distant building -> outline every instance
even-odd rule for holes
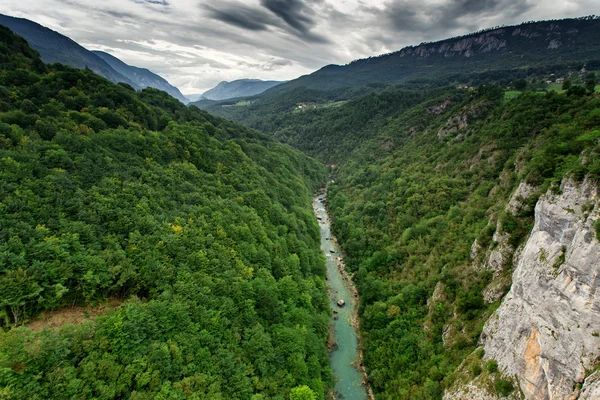
[[[566,78],[557,78],[556,81],[556,83],[560,84],[564,83],[565,79]]]

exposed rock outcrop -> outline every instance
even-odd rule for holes
[[[445,125],[440,128],[437,135],[440,140],[451,134],[469,126],[469,121],[481,118],[488,110],[491,103],[486,101],[482,101],[467,108],[467,107],[449,118]]]
[[[586,372],[594,368],[600,355],[600,246],[592,224],[599,218],[598,193],[598,184],[588,181],[578,184],[566,179],[561,186],[562,194],[549,193],[539,199],[535,209],[535,224],[531,234],[520,255],[513,276],[513,283],[501,306],[485,325],[481,340],[485,348],[485,357],[497,360],[501,370],[507,375],[517,377],[522,391],[527,399],[554,400],[572,398],[575,384],[583,382]],[[591,393],[599,388],[590,384],[586,390]]]
[[[514,392],[507,396],[500,396],[494,393],[493,388],[487,387],[490,385],[480,381],[479,377],[473,381],[465,385],[456,387],[448,391],[444,395],[443,400],[521,400],[520,392]]]
[[[515,249],[509,242],[510,235],[504,232],[501,224],[498,224],[492,239],[496,244],[494,248],[490,251],[482,267],[486,269],[494,271],[494,279],[483,291],[484,300],[490,304],[500,299],[506,292],[507,286],[510,285],[509,277],[505,275],[505,279],[501,279],[498,273],[503,271],[505,267],[516,263],[520,254],[520,249]],[[516,215],[523,209],[528,199],[537,192],[537,188],[522,181],[510,198],[508,203],[505,208],[505,212]]]
[[[585,382],[579,394],[578,400],[593,400],[600,399],[600,371],[597,371],[585,379]]]

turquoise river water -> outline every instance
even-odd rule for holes
[[[339,269],[343,262],[341,252],[337,242],[331,232],[330,220],[325,205],[326,193],[315,197],[313,204],[315,215],[319,221],[321,237],[321,248],[325,255],[327,263],[327,270],[330,300],[331,306],[334,311],[333,330],[337,347],[330,352],[330,364],[336,379],[335,390],[335,399],[356,400],[364,400],[368,399],[366,389],[363,385],[364,376],[357,368],[359,353],[357,329],[352,324],[353,313],[356,309],[358,300],[354,296],[348,281]],[[337,304],[337,300],[344,300],[345,306],[339,308]]]

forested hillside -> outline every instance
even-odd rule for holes
[[[237,399],[288,398],[294,390],[321,398],[332,379],[325,346],[330,312],[326,298],[324,260],[320,253],[318,228],[310,207],[311,193],[325,182],[325,170],[312,159],[264,135],[210,115],[194,107],[188,109],[165,93],[150,88],[137,93],[125,84],[115,85],[90,72],[59,65],[45,66],[25,41],[0,27],[0,327],[0,397],[8,399],[55,399],[78,398],[115,399]],[[27,325],[50,311],[100,304],[109,300],[122,303],[117,309],[79,324],[33,331]]]
[[[443,389],[452,385],[455,370],[476,347],[483,325],[510,287],[513,264],[507,255],[505,265],[486,265],[486,252],[498,247],[501,238],[513,252],[529,234],[533,221],[533,209],[538,197],[552,186],[555,191],[566,174],[580,180],[587,176],[594,180],[600,178],[600,98],[580,91],[562,94],[528,93],[507,101],[498,87],[483,87],[473,92],[452,92],[427,101],[392,119],[382,128],[373,132],[369,141],[351,154],[336,174],[336,183],[330,185],[329,206],[334,218],[334,229],[347,254],[348,268],[353,271],[361,297],[361,325],[366,363],[375,393],[404,398],[440,398]],[[510,196],[523,180],[536,189],[514,215],[505,210]],[[479,364],[473,363],[474,376],[482,371]],[[508,382],[498,393],[506,393]]]
[[[258,100],[256,105],[233,107],[216,106],[207,108],[211,111],[236,120],[270,134],[278,139],[325,161],[339,162],[346,158],[357,145],[368,139],[371,134],[385,124],[387,117],[397,116],[407,109],[422,101],[431,95],[439,94],[440,90],[426,90],[421,92],[404,90],[386,90],[382,87],[334,91],[319,91],[298,89],[290,92],[267,96]],[[354,101],[336,100],[347,96],[356,97]],[[308,105],[305,109],[296,107],[297,102]],[[301,99],[309,99],[313,101],[304,103]]]
[[[343,90],[324,92],[301,89],[259,99],[256,106],[223,108],[223,113],[236,116],[330,164],[337,164],[333,171],[336,183],[330,184],[328,204],[333,217],[334,230],[347,256],[347,269],[352,272],[361,297],[360,311],[364,356],[370,382],[378,398],[437,399],[455,382],[457,369],[463,362],[474,377],[483,371],[492,378],[492,390],[501,395],[515,390],[512,382],[503,378],[494,361],[484,364],[482,351],[475,352],[483,326],[510,287],[513,266],[508,255],[503,266],[487,265],[489,253],[500,248],[514,252],[524,241],[533,227],[533,208],[539,196],[551,188],[557,192],[564,176],[597,180],[600,176],[600,100],[591,86],[576,85],[561,93],[532,91],[505,93],[505,89],[492,84],[474,89],[441,88],[415,91],[374,85],[360,89],[370,93],[349,102],[335,102],[335,95],[354,96]],[[535,189],[514,214],[506,211],[509,200],[522,181]],[[289,106],[299,98],[293,96],[311,96],[315,106],[294,110]]]

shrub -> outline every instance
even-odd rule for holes
[[[491,359],[486,362],[485,366],[488,373],[494,373],[498,371],[498,365],[496,361],[496,360]]]
[[[471,368],[471,374],[473,378],[474,378],[480,375],[482,371],[482,370],[481,366],[477,363],[478,364],[473,364]]]
[[[504,396],[508,396],[514,389],[512,382],[508,380],[504,379],[497,379],[494,386],[497,394]]]
[[[485,353],[485,350],[482,348],[478,348],[480,349],[477,349],[475,353],[477,358],[480,359],[482,359]]]

